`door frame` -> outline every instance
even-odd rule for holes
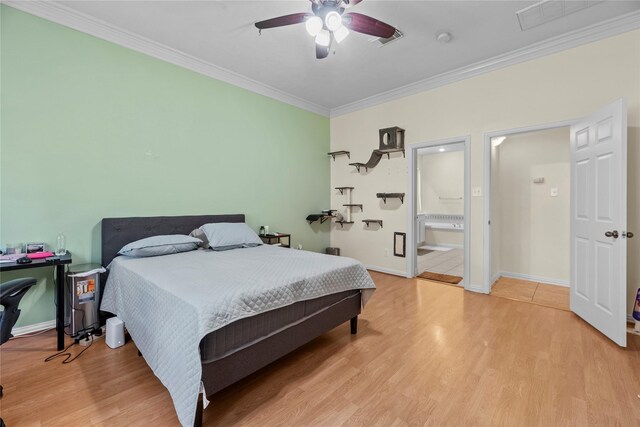
[[[417,261],[417,246],[416,233],[417,211],[416,193],[417,189],[417,167],[418,149],[442,145],[455,144],[463,143],[464,147],[463,151],[464,155],[464,276],[462,284],[466,290],[478,291],[478,289],[471,287],[470,270],[470,197],[471,192],[470,179],[470,135],[457,137],[410,144],[407,146],[408,174],[408,193],[406,198],[407,202],[407,247],[408,249],[406,278],[411,278],[416,277]]]
[[[491,173],[491,140],[493,137],[504,136],[539,131],[555,129],[565,127],[570,127],[582,119],[578,119],[566,120],[503,130],[487,132],[484,133],[484,219],[483,227],[484,239],[484,282],[482,288],[482,293],[490,294],[493,282],[491,268],[491,264],[492,260],[491,255],[492,246],[491,237]],[[573,178],[570,176],[570,188],[573,188]]]

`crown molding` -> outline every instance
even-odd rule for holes
[[[288,93],[200,59],[185,53],[54,2],[39,0],[24,1],[18,0],[0,0],[2,4],[133,50],[250,91],[323,116],[336,117],[436,88],[503,68],[640,28],[640,11],[633,12],[577,30],[463,67],[331,109]]]
[[[394,100],[413,95],[446,85],[510,66],[617,35],[640,28],[640,11],[634,11],[602,22],[530,45],[501,55],[450,71],[413,83],[331,109],[330,116],[332,118],[368,108]]]
[[[53,22],[96,37],[198,73],[291,105],[320,115],[328,117],[330,112],[328,108],[298,97],[216,65],[202,60],[178,50],[123,29],[88,15],[51,1],[35,0],[31,1],[9,0],[2,0],[2,4]]]

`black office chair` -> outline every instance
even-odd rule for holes
[[[0,285],[0,305],[4,306],[4,311],[0,315],[0,345],[4,344],[12,337],[11,330],[16,323],[20,315],[19,304],[22,298],[31,287],[36,284],[36,278],[22,278],[5,282]],[[2,387],[0,384],[0,397],[2,397]],[[0,427],[4,425],[0,417]]]

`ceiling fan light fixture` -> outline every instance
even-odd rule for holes
[[[316,44],[320,45],[318,46],[328,47],[330,44],[331,39],[329,31],[322,29],[317,35],[315,39]]]
[[[337,43],[341,43],[350,33],[350,31],[344,26],[339,27],[334,33],[334,37],[335,37]]]
[[[323,22],[321,18],[317,16],[314,16],[306,20],[305,25],[307,32],[312,36],[317,36],[323,28]]]
[[[331,11],[325,15],[325,22],[326,27],[328,30],[333,32],[339,29],[342,25],[342,18],[340,14],[335,11]]]

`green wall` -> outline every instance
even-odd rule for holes
[[[309,226],[304,217],[329,206],[329,119],[201,75],[1,5],[0,152],[0,242],[43,241],[53,246],[58,232],[63,231],[75,263],[100,262],[100,220],[107,217],[201,214],[244,213],[251,227],[268,224],[271,230],[293,233],[292,244],[320,252],[329,244],[329,227]],[[28,271],[41,281],[23,300],[18,327],[54,319],[53,272],[46,268]],[[2,281],[18,277],[9,272],[2,275]]]

